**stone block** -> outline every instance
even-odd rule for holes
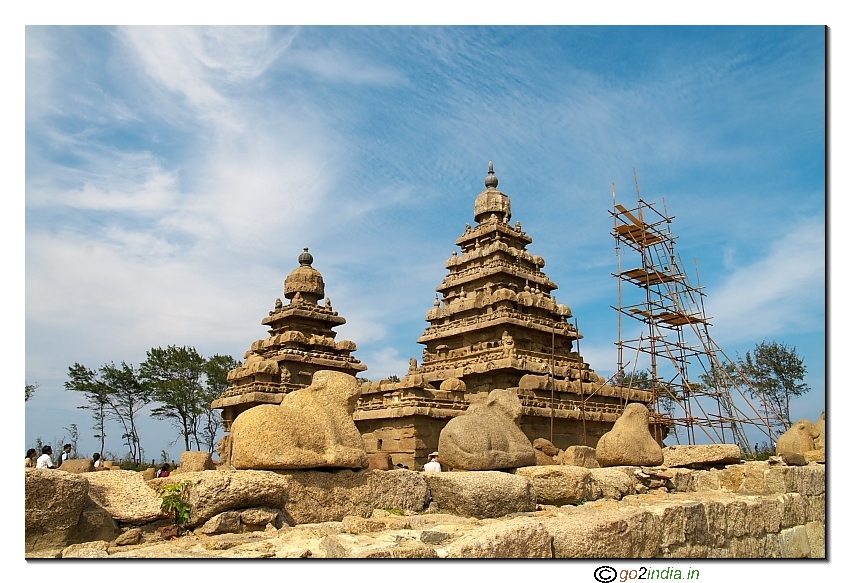
[[[536,509],[536,496],[530,482],[524,477],[496,471],[458,472],[423,473],[434,504],[439,510],[474,518],[493,518],[517,512],[530,512]]]
[[[660,553],[661,527],[659,519],[655,514],[644,509],[598,510],[594,508],[581,507],[582,511],[550,519],[543,519],[544,526],[553,537],[554,558],[654,558]]]
[[[804,558],[812,556],[805,525],[801,525],[783,530],[779,533],[779,542],[782,558]]]
[[[780,529],[785,529],[805,523],[807,519],[806,506],[804,497],[797,493],[791,493],[778,496],[777,500],[779,504]]]
[[[796,482],[796,491],[805,496],[811,496],[824,494],[825,490],[825,467],[821,465],[812,465],[796,468],[797,479]]]
[[[816,496],[804,496],[804,503],[806,514],[806,521],[825,521],[825,494],[821,494]]]
[[[591,471],[583,467],[554,465],[518,468],[515,473],[529,480],[535,492],[538,504],[542,504],[560,506],[568,504],[575,504],[588,499],[587,488],[590,481]]]
[[[689,492],[693,491],[693,482],[692,484],[694,470],[683,468],[674,468],[667,471],[672,475],[668,480],[668,484],[677,492]]]
[[[153,488],[148,485],[155,481],[145,481],[141,473],[127,470],[114,469],[109,471],[80,474],[89,483],[89,497],[99,506],[105,509],[115,521],[129,524],[140,525],[169,517],[161,509],[162,499]],[[175,477],[175,482],[180,480]]]
[[[806,534],[810,550],[810,558],[825,558],[825,526],[823,522],[819,521],[805,523]]]
[[[738,538],[746,536],[747,532],[747,504],[741,499],[728,501],[725,506],[726,512],[727,538]]]
[[[741,458],[740,448],[734,444],[714,444],[712,445],[678,445],[666,447],[662,451],[664,458],[663,464],[668,467],[691,467],[696,468],[706,466],[736,464],[740,462]]]
[[[186,472],[194,472],[208,470],[215,470],[216,467],[212,460],[212,455],[210,452],[194,451],[184,451],[181,455],[181,459],[179,468],[181,473]]]
[[[447,556],[451,558],[480,558],[513,559],[552,558],[553,554],[552,536],[540,522],[526,517],[519,517],[502,523],[494,524],[489,527],[461,537],[450,545]]]
[[[636,491],[637,480],[631,475],[616,468],[598,468],[596,469],[590,469],[590,477],[586,487],[587,497],[588,500],[595,500],[603,498],[618,500],[627,495],[634,494]]]
[[[63,558],[83,558],[87,559],[94,558],[108,558],[109,555],[107,551],[109,543],[105,541],[95,541],[71,545],[63,550],[61,556]]]
[[[561,465],[585,467],[586,468],[600,468],[599,464],[596,458],[596,452],[595,448],[584,446],[570,446],[559,454],[556,461]]]
[[[764,518],[764,527],[766,533],[778,533],[781,528],[781,504],[777,496],[772,496],[761,499],[761,504],[763,508],[761,513]]]
[[[730,466],[722,470],[718,471],[720,489],[734,492],[739,490],[743,484],[746,466],[745,464],[739,464]]]
[[[744,478],[738,492],[746,494],[764,494],[769,493],[766,488],[765,483],[765,474],[769,465],[765,462],[749,462],[745,465]]]
[[[212,517],[201,526],[197,531],[204,534],[210,535],[226,533],[238,533],[240,530],[240,513],[236,511],[227,511]]]
[[[720,478],[721,472],[714,470],[695,470],[692,476],[691,487],[694,492],[712,491],[720,489]]]
[[[52,470],[43,470],[26,468],[25,473],[25,547],[27,551],[35,551],[65,547],[81,517],[88,490],[88,482],[80,475]]]
[[[142,540],[142,531],[138,528],[131,528],[120,534],[114,541],[115,546],[127,546],[139,544]]]
[[[81,473],[94,471],[94,463],[92,459],[84,458],[79,459],[71,459],[64,461],[58,469],[71,473]]]

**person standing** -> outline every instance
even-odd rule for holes
[[[92,458],[94,463],[93,464],[94,469],[97,470],[103,469],[103,462],[99,453],[94,453]]]
[[[438,452],[434,452],[428,456],[429,461],[423,466],[423,471],[428,472],[441,472],[442,470]]]
[[[25,467],[35,467],[37,459],[37,451],[31,447],[26,453],[25,462]]]
[[[52,453],[52,448],[49,444],[42,447],[42,454],[37,460],[36,465],[36,469],[55,469],[51,457]]]
[[[71,444],[65,444],[63,448],[63,452],[60,457],[59,463],[57,467],[61,467],[62,463],[67,460],[71,458],[71,454],[72,448]]]

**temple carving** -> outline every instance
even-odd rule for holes
[[[228,378],[230,385],[211,406],[221,409],[225,431],[229,432],[233,421],[241,412],[260,404],[279,404],[285,394],[310,385],[314,373],[320,370],[330,370],[354,375],[368,368],[351,355],[356,349],[356,344],[349,340],[336,341],[336,332],[332,329],[347,322],[333,309],[330,298],[325,298],[325,285],[321,273],[312,266],[313,258],[306,247],[298,258],[299,266],[286,277],[284,284],[284,296],[289,302],[286,306],[278,297],[273,308],[261,323],[270,327],[269,336],[254,342],[246,353],[243,365],[229,372]],[[324,297],[324,305],[319,303]]]
[[[511,225],[511,199],[497,188],[498,182],[491,161],[483,190],[474,200],[474,227],[468,224],[456,243],[461,252],[454,251],[446,264],[449,273],[438,287],[433,308],[426,313],[427,328],[417,342],[425,345],[421,364],[412,358],[408,374],[398,382],[385,381],[364,383],[354,418],[369,453],[388,451],[394,462],[418,469],[427,459],[427,454],[437,448],[440,431],[451,418],[463,413],[471,403],[482,402],[493,389],[506,389],[518,395],[523,408],[520,426],[529,439],[547,438],[562,450],[571,445],[595,445],[601,435],[608,431],[622,412],[625,402],[651,402],[650,391],[610,386],[587,365],[573,347],[581,335],[568,319],[573,315],[567,305],[558,303],[552,292],[559,287],[542,271],[546,261],[526,249],[532,242],[519,221]]]

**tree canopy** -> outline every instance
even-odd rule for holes
[[[778,415],[778,423],[786,430],[791,427],[790,404],[791,400],[801,396],[810,390],[809,385],[803,382],[807,371],[803,358],[799,357],[795,347],[773,341],[763,341],[752,350],[747,352],[743,358],[739,358],[738,365],[743,375],[749,382],[748,392],[752,396],[765,400]]]

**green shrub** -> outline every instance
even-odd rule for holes
[[[188,523],[191,517],[191,506],[186,500],[188,489],[191,484],[190,482],[184,482],[180,483],[175,483],[165,484],[156,489],[162,500],[161,507],[164,512],[169,513],[174,513],[175,519],[175,524],[182,527]]]

